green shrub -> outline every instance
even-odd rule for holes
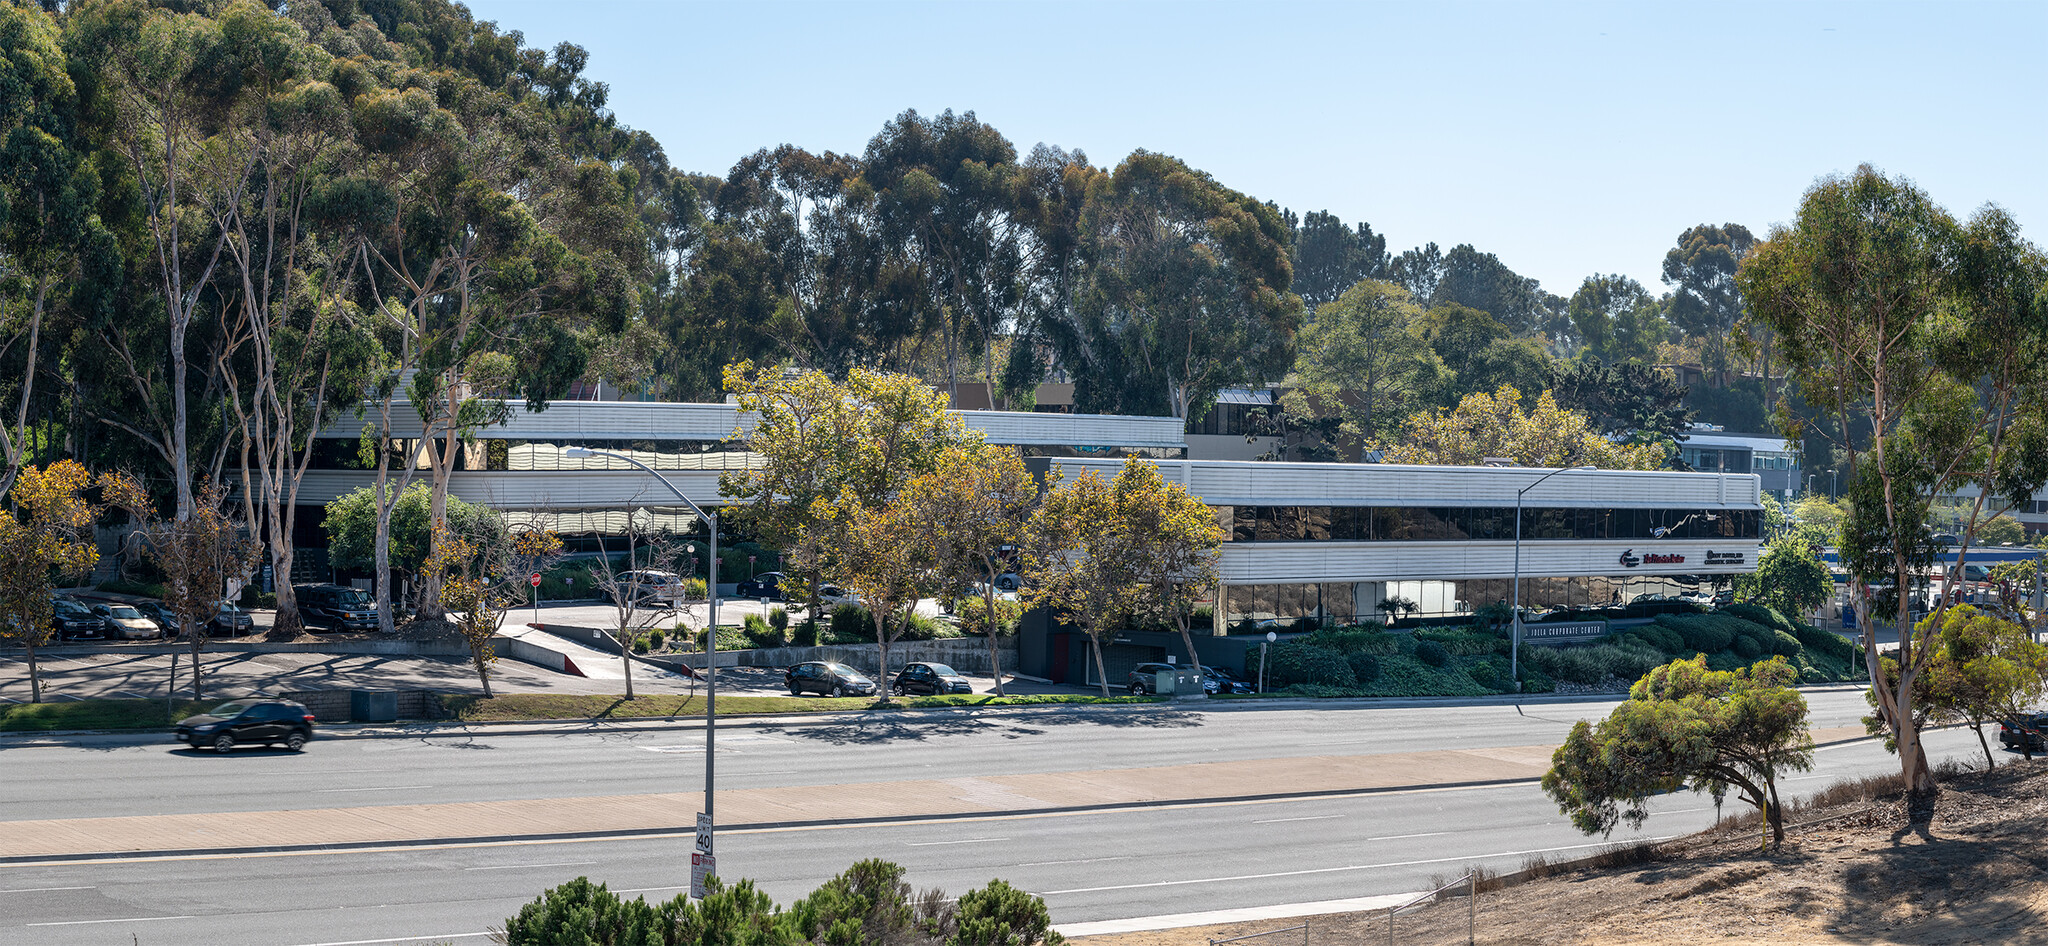
[[[1509,642],[1506,636],[1493,631],[1473,628],[1421,628],[1412,633],[1418,641],[1433,641],[1441,645],[1451,656],[1482,656],[1507,650]]]
[[[1648,647],[1611,644],[1598,644],[1590,646],[1536,647],[1525,650],[1524,662],[1557,679],[1585,685],[1594,685],[1613,677],[1632,682],[1655,667],[1665,662],[1664,655]]]
[[[1511,691],[1508,659],[1495,655],[1491,655],[1474,661],[1467,669],[1467,673],[1475,683],[1496,691],[1507,692]]]
[[[758,614],[747,614],[743,621],[742,632],[749,646],[753,648],[771,648],[783,646],[784,638],[783,630],[773,627]]]
[[[767,614],[767,624],[779,631],[786,631],[790,624],[790,619],[787,611],[781,607],[770,608]]]
[[[111,579],[97,585],[98,590],[110,593],[155,598],[163,598],[165,588],[160,584],[131,581],[120,579]]]
[[[1345,656],[1345,660],[1352,670],[1355,680],[1361,684],[1369,683],[1378,677],[1380,670],[1378,657],[1373,654],[1362,652],[1353,652]]]
[[[1755,623],[1774,630],[1793,632],[1796,626],[1780,612],[1773,608],[1751,603],[1736,603],[1721,608],[1720,613]]]
[[[1490,696],[1492,691],[1473,680],[1458,668],[1441,670],[1430,666],[1410,655],[1393,655],[1379,658],[1379,673],[1374,680],[1359,687],[1361,695],[1378,696]]]
[[[244,587],[237,601],[238,606],[247,609],[275,609],[277,605],[276,594],[258,591],[254,585]]]
[[[820,633],[819,623],[814,620],[806,619],[796,625],[792,636],[794,642],[797,646],[810,647],[818,646]]]
[[[707,597],[707,591],[708,587],[705,580],[701,578],[685,578],[683,582],[684,596],[689,599],[701,600]]]
[[[1837,661],[1854,661],[1859,659],[1860,649],[1848,639],[1838,634],[1808,625],[1795,625],[1792,632],[1797,640],[1808,649]]]
[[[660,650],[664,648],[668,637],[662,629],[657,628],[650,631],[647,637],[650,647],[655,650]]]
[[[1755,638],[1747,635],[1742,635],[1734,638],[1731,644],[1731,649],[1738,656],[1745,660],[1754,660],[1762,655],[1765,649]]]
[[[1707,654],[1707,665],[1710,670],[1721,671],[1734,671],[1749,665],[1732,651],[1721,651],[1714,653]]]
[[[1782,656],[1793,657],[1803,654],[1803,649],[1799,640],[1792,634],[1782,630],[1773,630],[1772,637],[1771,652]]]
[[[865,607],[852,604],[841,604],[833,608],[830,615],[830,630],[836,641],[844,642],[848,641],[875,642],[877,633],[873,617]]]
[[[1420,640],[1417,645],[1415,655],[1418,660],[1433,667],[1442,668],[1449,662],[1450,654],[1444,645],[1434,640]]]
[[[962,636],[961,632],[951,624],[922,614],[913,614],[902,620],[899,639],[909,641],[924,641],[937,639],[956,638]]]
[[[647,654],[650,650],[650,639],[648,635],[635,636],[631,643],[631,649],[634,654]]]
[[[1343,655],[1333,650],[1297,639],[1274,644],[1268,650],[1269,665],[1266,670],[1267,684],[1275,688],[1284,688],[1297,684],[1345,687],[1356,686],[1358,680]]]
[[[1733,625],[1738,619],[1734,619],[1711,615],[1677,614],[1661,614],[1654,619],[1654,624],[1674,632],[1679,635],[1684,648],[1695,652],[1712,653],[1727,649],[1736,635]]]
[[[1342,654],[1361,653],[1376,655],[1389,655],[1398,652],[1400,636],[1387,633],[1380,624],[1367,624],[1319,629],[1306,638],[1307,642]]]
[[[1525,693],[1547,693],[1555,691],[1555,683],[1546,673],[1524,662],[1520,668],[1522,684],[1521,691]]]

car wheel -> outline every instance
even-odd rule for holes
[[[907,696],[909,692],[908,688],[901,685],[897,685],[892,688],[894,694],[898,696]]]
[[[234,737],[231,734],[223,733],[215,737],[212,744],[214,750],[218,753],[228,753],[232,751],[235,745]]]
[[[791,696],[794,697],[801,696],[801,688],[795,685],[791,685],[788,689]]]
[[[831,691],[831,696],[837,698],[842,698],[847,695],[844,686],[835,685]]]
[[[297,752],[302,750],[307,740],[306,735],[302,732],[294,732],[285,740],[285,745],[288,750],[293,752]]]
[[[1144,695],[1145,689],[1142,683],[1134,682],[1128,686],[1129,692],[1133,695]]]

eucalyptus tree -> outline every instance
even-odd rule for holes
[[[986,357],[1023,300],[1023,227],[1012,213],[1016,152],[1009,141],[970,112],[957,116],[950,110],[930,119],[911,111],[899,115],[871,140],[862,158],[862,180],[876,192],[875,217],[881,241],[877,244],[900,263],[908,275],[910,299],[920,310],[921,338],[937,332],[949,393],[956,393],[963,357]]]
[[[149,446],[170,468],[178,521],[191,517],[194,509],[189,336],[224,304],[216,281],[227,254],[230,230],[221,224],[238,208],[258,168],[254,154],[237,145],[233,131],[271,80],[302,67],[299,28],[251,0],[239,0],[206,14],[157,8],[136,1],[85,4],[67,14],[66,47],[80,68],[94,78],[107,149],[117,161],[140,207],[151,287],[162,321],[109,320],[97,326],[114,368],[131,393],[123,412],[101,418]]]
[[[30,430],[34,409],[52,400],[37,390],[38,377],[60,370],[42,347],[46,334],[58,342],[78,329],[86,317],[101,314],[122,281],[123,261],[115,238],[96,213],[102,189],[80,126],[79,97],[60,38],[58,21],[49,13],[25,4],[0,5],[0,66],[10,81],[0,82],[0,335],[0,391],[8,413],[0,427],[0,496],[10,488],[17,472],[51,437]]]
[[[1337,216],[1326,211],[1309,212],[1296,223],[1291,212],[1284,215],[1292,231],[1291,249],[1294,277],[1291,288],[1301,296],[1307,309],[1314,311],[1333,301],[1362,280],[1385,280],[1392,266],[1384,235],[1378,234],[1363,220],[1348,228]]]
[[[1666,253],[1662,266],[1662,281],[1673,288],[1666,314],[1670,321],[1687,335],[1704,342],[1708,370],[1724,374],[1728,369],[1728,342],[1745,314],[1743,294],[1737,283],[1738,266],[1759,241],[1745,226],[1730,223],[1717,226],[1702,224],[1686,229],[1677,237],[1677,245]],[[1760,322],[1751,322],[1751,329],[1765,328]]]
[[[1076,408],[1092,412],[1166,415],[1192,419],[1205,413],[1220,388],[1276,381],[1293,360],[1294,336],[1301,318],[1301,300],[1288,291],[1293,270],[1287,256],[1288,232],[1274,208],[1218,184],[1213,178],[1171,157],[1140,151],[1125,160],[1112,175],[1093,178],[1080,224],[1085,272],[1073,295],[1068,328],[1054,339],[1063,365],[1074,375]]]
[[[1293,376],[1299,387],[1288,395],[1290,412],[1306,415],[1316,405],[1340,413],[1349,436],[1373,438],[1408,415],[1409,407],[1439,381],[1444,365],[1422,336],[1422,313],[1405,289],[1392,283],[1367,278],[1346,289],[1338,298],[1319,307],[1314,320],[1302,330]]]
[[[1871,629],[1881,609],[1900,631],[1896,673],[1887,679],[1874,644],[1865,640],[1874,693],[1901,757],[1903,776],[1913,791],[1931,791],[1935,785],[1919,736],[1915,683],[1934,658],[1939,614],[1952,602],[1938,601],[1933,619],[1915,626],[1908,588],[1937,558],[1927,516],[1936,498],[1974,490],[1950,579],[1958,579],[1983,523],[2001,511],[1986,504],[2027,501],[2048,479],[2048,366],[2039,355],[2048,349],[2048,260],[2020,237],[2017,222],[1992,205],[1961,224],[1909,181],[1887,177],[1866,164],[1850,175],[1823,178],[1806,193],[1794,223],[1776,228],[1742,261],[1736,280],[1751,317],[1776,336],[1805,399],[1818,409],[1810,420],[1781,410],[1788,438],[1812,432],[1828,437],[1847,464],[1848,509],[1839,543],[1860,625]],[[1874,600],[1868,591],[1873,585],[1894,589]]]

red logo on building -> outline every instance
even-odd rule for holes
[[[1685,556],[1681,554],[1659,553],[1644,554],[1642,559],[1645,564],[1681,564],[1685,562]]]

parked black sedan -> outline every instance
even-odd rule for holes
[[[1202,669],[1214,686],[1209,692],[1216,693],[1255,693],[1255,686],[1241,678],[1227,668],[1209,664],[1203,664]]]
[[[911,662],[899,673],[891,686],[895,694],[902,695],[918,694],[931,695],[974,692],[972,683],[947,665],[924,662]]]
[[[822,661],[814,661],[795,665],[785,670],[785,686],[793,697],[808,691],[835,697],[874,695],[876,684],[864,675],[842,664]]]
[[[249,700],[224,703],[208,713],[189,717],[178,722],[173,737],[197,749],[209,747],[219,753],[229,753],[239,744],[284,745],[292,751],[299,751],[312,737],[313,714],[301,703],[278,700]]]
[[[734,597],[741,598],[780,601],[785,600],[781,584],[785,577],[781,572],[765,572],[737,584]]]

